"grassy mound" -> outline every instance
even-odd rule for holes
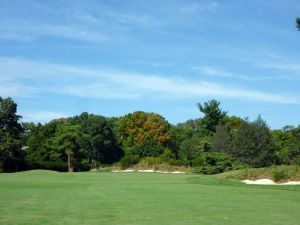
[[[251,168],[234,171],[227,172],[220,174],[215,175],[215,177],[220,178],[239,180],[244,180],[248,179],[251,180],[266,179],[270,179],[275,181],[276,182],[283,182],[291,180],[294,181],[300,181],[300,170],[299,166],[293,165],[295,166],[286,166],[282,165],[284,166],[275,166],[264,168]]]
[[[139,170],[148,170],[159,171],[170,172],[179,171],[188,173],[193,171],[192,168],[186,166],[176,165],[172,165],[164,160],[160,158],[156,157],[146,157],[135,163],[135,164],[124,167],[120,163],[116,163],[112,165],[103,166],[97,169],[97,171],[102,171],[100,172],[107,171],[118,170],[122,170],[126,169],[138,171]]]
[[[131,169],[138,170],[143,170],[152,169],[155,171],[162,171],[171,172],[176,171],[191,172],[191,168],[184,166],[170,165],[170,164],[160,160],[159,158],[157,158],[147,157],[143,159],[138,163],[132,166],[131,165]]]

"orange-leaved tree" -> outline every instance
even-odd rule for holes
[[[132,113],[126,115],[118,121],[117,128],[117,133],[118,139],[120,143],[125,151],[135,146],[143,143],[149,140],[154,143],[161,146],[167,146],[168,143],[171,137],[169,130],[170,130],[170,124],[161,116],[157,114],[153,113],[148,113],[139,111]]]

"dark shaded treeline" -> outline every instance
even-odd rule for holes
[[[53,120],[43,125],[39,123],[20,123],[21,116],[17,115],[17,104],[10,98],[4,99],[0,97],[0,170],[5,171],[18,171],[28,169],[51,169],[61,171],[82,171],[97,167],[103,164],[110,164],[119,162],[123,169],[144,159],[174,165],[189,166],[194,167],[196,172],[211,174],[246,167],[262,167],[277,164],[300,164],[300,128],[287,126],[280,130],[271,130],[266,123],[260,116],[254,121],[231,116],[220,108],[220,102],[213,100],[197,105],[199,110],[203,115],[200,119],[189,120],[184,123],[172,125],[164,118],[156,113],[136,112],[120,117],[107,118],[102,116],[85,113],[73,117]]]

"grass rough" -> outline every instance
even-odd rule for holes
[[[289,166],[283,165],[281,166],[275,166],[263,168],[250,168],[239,170],[227,172],[215,175],[215,177],[220,178],[227,179],[240,180],[244,180],[248,179],[251,180],[266,179],[270,179],[276,182],[296,181],[300,181],[300,170],[299,166],[295,165]]]

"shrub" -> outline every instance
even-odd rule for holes
[[[199,173],[208,174],[212,174],[221,173],[227,171],[234,170],[232,169],[242,168],[242,166],[239,162],[235,160],[225,153],[217,152],[204,152],[206,153],[202,153],[192,161],[193,166],[195,166],[194,172]]]
[[[146,139],[145,141],[132,147],[129,151],[130,154],[133,155],[137,155],[142,158],[143,157],[157,157],[165,152],[165,148],[157,143],[150,139]]]
[[[26,161],[21,159],[11,159],[9,158],[7,159],[1,163],[0,167],[0,171],[7,172],[14,172],[23,171],[28,169],[28,166]]]
[[[230,170],[237,170],[246,169],[247,167],[247,166],[243,164],[239,161],[237,160],[233,160],[232,165],[232,169]],[[226,170],[225,172],[227,172]]]
[[[133,165],[138,163],[139,161],[139,156],[135,155],[126,155],[120,160],[121,168],[124,169],[125,169]]]
[[[174,166],[189,166],[188,162],[184,160],[180,159],[171,159],[167,162],[171,165]]]
[[[34,162],[28,162],[28,169],[39,169],[52,170],[60,172],[67,172],[68,170],[68,166],[67,162],[61,161],[36,161]],[[88,161],[80,162],[75,161],[73,164],[74,171],[76,172],[83,171],[87,171],[91,169],[91,167]]]
[[[67,162],[59,161],[37,161],[35,162],[29,162],[29,169],[38,169],[53,170],[61,172],[66,172],[68,171],[68,167]]]
[[[163,153],[160,157],[164,162],[168,162],[173,159],[175,159],[175,155],[173,153],[170,149],[166,148]]]
[[[297,165],[292,165],[290,171],[292,177],[298,176],[297,175],[299,171],[299,166]]]
[[[91,166],[89,162],[88,161],[85,161],[81,162],[75,162],[73,166],[74,166],[74,171],[78,172],[83,171],[89,171],[91,168]]]
[[[289,173],[287,169],[285,168],[277,168],[273,170],[272,173],[272,179],[276,182],[282,182],[288,180],[289,176]]]
[[[151,167],[152,166],[163,163],[162,159],[158,157],[146,157],[142,159],[140,163],[142,165]]]

